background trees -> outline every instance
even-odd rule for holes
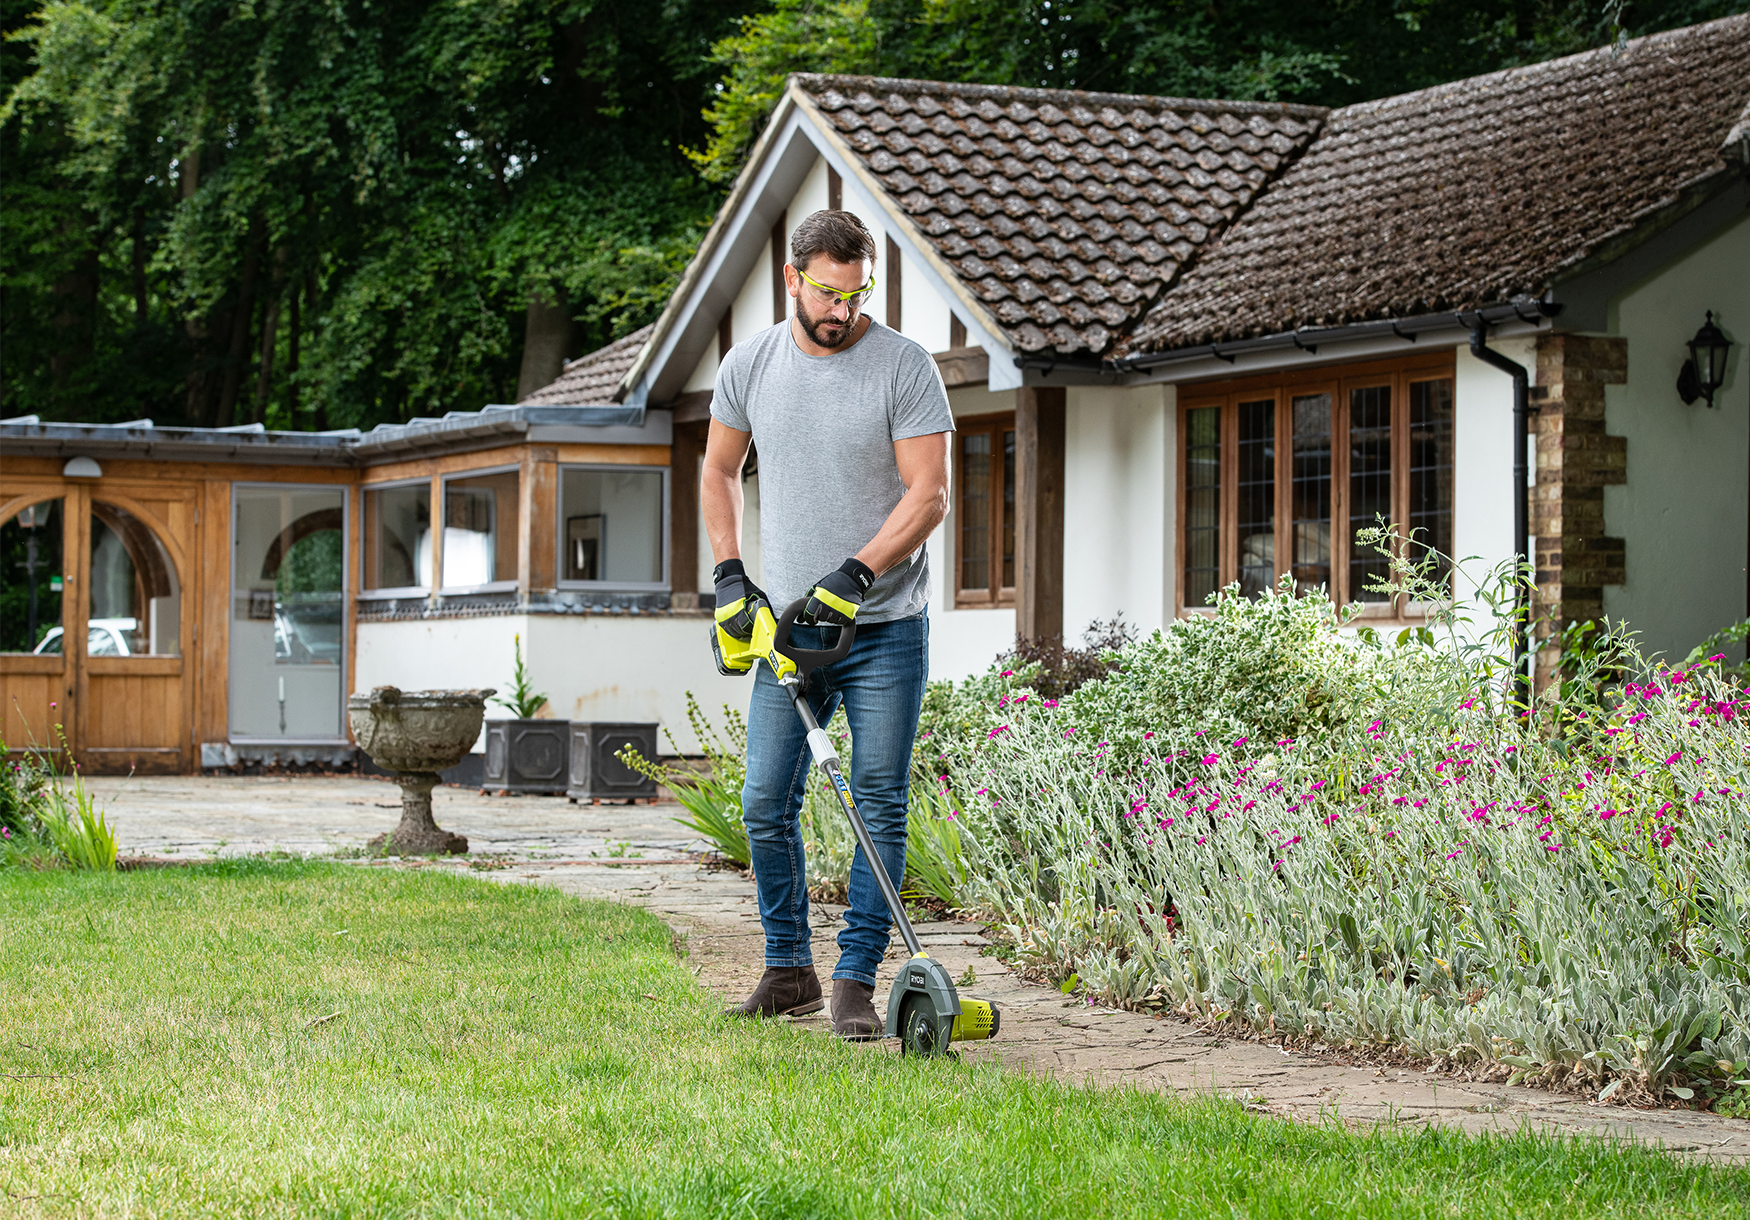
[[[1744,0],[1656,0],[1602,9],[1592,0],[1010,0],[657,0],[0,0],[7,41],[0,48],[0,415],[307,428],[362,426],[510,400],[557,375],[560,363],[654,318],[790,70],[847,71],[1103,90],[1341,103],[1388,94],[1736,11]]]

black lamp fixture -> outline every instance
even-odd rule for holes
[[[1698,398],[1705,398],[1708,407],[1715,408],[1714,393],[1724,383],[1728,353],[1732,344],[1714,323],[1712,312],[1708,311],[1707,320],[1688,343],[1691,356],[1683,365],[1677,383],[1677,389],[1685,404],[1691,404]]]

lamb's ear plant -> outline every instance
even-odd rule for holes
[[[548,701],[548,697],[544,694],[534,692],[525,664],[520,644],[520,633],[514,637],[515,661],[509,696],[496,696],[490,701],[506,708],[517,719],[532,719]]]
[[[1615,623],[1567,675],[1584,695],[1565,700],[1559,682],[1526,707],[1513,690],[1514,587],[1525,571],[1505,564],[1479,579],[1392,539],[1392,592],[1427,608],[1423,626],[1386,634],[1288,586],[1249,601],[1225,589],[1210,615],[1179,621],[1124,650],[1117,672],[1052,706],[1004,694],[972,732],[941,735],[935,750],[963,816],[956,820],[974,862],[966,897],[1006,927],[1023,966],[1112,1002],[1243,1022],[1263,1031],[1388,1048],[1523,1079],[1558,1081],[1619,1099],[1731,1096],[1750,1051],[1750,702],[1706,663],[1673,669],[1645,661],[1626,627]],[[1476,590],[1469,604],[1452,596],[1453,586]]]

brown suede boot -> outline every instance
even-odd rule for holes
[[[874,987],[854,980],[846,979],[834,979],[831,1013],[834,1034],[844,1040],[860,1042],[877,1040],[883,1035],[885,1024],[876,1012],[872,1003]]]
[[[800,1016],[818,1012],[825,1006],[821,985],[812,965],[797,967],[767,967],[750,997],[741,1004],[727,1008],[725,1014],[749,1017]]]

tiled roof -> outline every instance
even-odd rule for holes
[[[559,378],[521,400],[520,405],[585,405],[611,403],[619,382],[655,329],[653,324],[639,329],[595,351],[566,364]]]
[[[1313,107],[1207,101],[843,76],[799,75],[793,79],[1002,328],[1019,352],[1104,354],[1209,238],[1235,217],[1265,183],[1307,145],[1325,112]]]
[[[1313,143],[1156,303],[1125,346],[1132,353],[1180,348],[1294,330],[1460,310],[1542,293],[1561,274],[1604,256],[1636,227],[1719,181],[1729,168],[1721,147],[1750,100],[1750,17],[1739,16],[1631,41],[1619,55],[1602,50],[1333,111]]]

